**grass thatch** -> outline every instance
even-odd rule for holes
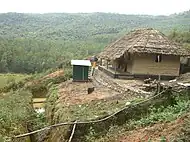
[[[100,54],[100,57],[106,59],[115,59],[121,57],[125,52],[134,53],[149,53],[170,55],[185,56],[190,55],[190,50],[184,48],[183,49],[181,45],[170,40],[162,33],[154,29],[150,28],[146,29],[140,29],[132,31],[128,34],[119,39],[113,43],[107,46],[104,51]]]

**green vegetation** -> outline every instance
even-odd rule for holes
[[[92,39],[100,40],[99,43],[102,39],[112,39],[108,37],[111,36],[113,39],[114,35],[121,34],[135,28],[142,27],[154,27],[159,29],[162,31],[166,32],[170,31],[175,28],[182,30],[189,30],[189,19],[190,11],[188,11],[177,15],[163,16],[134,15],[115,14],[107,13],[88,13],[84,14],[80,13],[76,14],[58,13],[42,14],[32,14],[12,13],[0,14],[0,33],[4,38],[10,37],[23,38],[42,39],[57,40],[58,42],[63,40],[67,41],[68,40],[84,40],[94,38]],[[106,40],[102,40],[106,42]]]
[[[176,29],[174,30],[170,33],[169,38],[173,40],[182,44],[184,44],[182,45],[186,48],[190,48],[190,30],[185,32],[177,31]]]
[[[0,72],[3,73],[11,72],[16,73],[29,73],[42,72],[51,68],[63,67],[64,68],[69,66],[71,59],[82,59],[98,53],[110,42],[116,39],[120,36],[136,28],[143,27],[153,27],[167,34],[172,30],[176,29],[183,32],[189,30],[190,12],[188,11],[177,15],[163,16],[132,15],[114,14],[107,13],[75,14],[58,13],[56,14],[30,14],[12,13],[0,14]]]
[[[53,115],[55,115],[51,112],[54,112],[55,106],[55,102],[57,101],[58,97],[58,86],[54,85],[49,89],[49,91],[47,95],[47,102],[45,107],[46,109],[46,114],[47,120],[49,124],[53,124]]]
[[[3,80],[9,80],[5,85],[4,83],[1,89],[0,87],[0,93],[7,93],[8,92],[12,90],[13,91],[19,90],[21,89],[26,90],[32,93],[33,95],[33,97],[45,97],[50,87],[55,84],[58,84],[67,80],[71,78],[72,77],[70,68],[66,68],[62,73],[57,75],[57,76],[52,77],[50,76],[45,76],[51,73],[54,73],[55,70],[50,69],[45,72],[37,74],[31,75],[19,75],[15,74],[13,75],[16,79],[17,76],[22,76],[15,81],[14,79],[8,79],[12,77],[12,75],[5,75],[3,76],[2,74],[2,82],[6,82]],[[1,97],[2,94],[0,94]]]
[[[0,99],[0,135],[3,139],[7,137],[10,137],[17,134],[23,133],[28,131],[26,128],[26,127],[29,123],[31,119],[32,114],[34,114],[33,110],[32,112],[31,99],[32,95],[29,92],[25,91],[17,91],[15,92],[10,92],[5,95],[4,96],[4,97]]]
[[[45,118],[45,114],[41,113],[36,113],[33,108],[32,103],[32,95],[29,91],[19,90],[17,91],[12,91],[8,93],[5,94],[0,100],[0,141],[10,140],[13,136],[17,135],[41,128],[47,125]],[[26,142],[26,141],[30,142],[31,138],[32,137],[26,137],[22,138],[14,139],[15,142]]]
[[[160,108],[151,107],[149,111],[150,111],[150,114],[146,117],[139,119],[141,120],[135,121],[132,120],[131,125],[133,125],[139,127],[143,127],[147,125],[153,124],[157,122],[170,122],[174,120],[186,112],[188,112],[190,107],[190,101],[188,97],[182,98],[183,97],[178,97],[174,99],[176,99],[176,103],[166,107],[162,106],[158,107]]]
[[[186,122],[184,123],[182,128],[182,132],[179,134],[178,135],[176,139],[177,142],[186,142],[190,141],[190,114],[188,114],[184,121]]]
[[[8,84],[12,83],[13,82],[17,83],[22,80],[28,77],[29,77],[29,75],[21,74],[0,74],[0,88],[2,88],[6,86]]]
[[[97,136],[96,131],[92,129],[91,131],[92,132],[85,136],[88,142],[93,141],[100,142],[104,141],[105,142],[111,141],[118,138],[120,136],[130,130],[136,129],[150,125],[160,122],[164,123],[166,122],[170,122],[177,119],[178,118],[189,111],[190,107],[190,100],[188,95],[184,94],[184,96],[177,96],[175,99],[175,103],[170,105],[166,107],[162,106],[158,107],[150,107],[149,109],[149,113],[146,115],[139,119],[131,119],[128,123],[124,123],[126,124],[120,126],[118,125],[111,126],[106,134],[101,137],[94,137]],[[185,126],[182,133],[181,134],[179,139],[184,140],[189,140],[189,133],[188,131],[190,127],[188,118],[187,121],[184,125]],[[163,139],[161,139],[162,141],[166,137],[162,136]],[[176,138],[174,136],[173,140],[178,138]]]
[[[66,107],[64,106],[59,105],[59,110],[61,110],[61,112],[57,112],[61,114],[64,112],[64,117],[60,117],[61,120],[59,120],[63,122],[68,121],[73,121],[77,118],[82,121],[84,120],[91,120],[103,117],[117,111],[126,105],[125,104],[126,102],[128,102],[125,99],[123,100],[104,101],[95,101],[85,104],[77,105],[73,105],[75,104]]]
[[[0,72],[4,73],[8,72],[21,73],[31,73],[42,72],[48,69],[53,68],[62,67],[64,68],[70,66],[70,59],[76,57],[81,58],[88,54],[86,48],[88,47],[90,49],[88,53],[92,53],[92,51],[90,50],[98,50],[98,46],[97,45],[97,49],[95,49],[95,44],[91,43],[86,44],[82,43],[78,44],[78,42],[73,43],[63,42],[62,44],[56,43],[52,41],[43,41],[24,39],[0,39],[0,68]],[[75,52],[76,49],[79,52]]]
[[[5,141],[4,140],[9,138],[12,136],[28,132],[29,131],[38,129],[43,127],[47,124],[47,120],[45,118],[45,114],[39,114],[35,112],[32,106],[32,97],[36,95],[46,95],[49,90],[49,88],[56,88],[57,84],[62,82],[70,78],[71,74],[70,69],[68,69],[63,72],[63,74],[55,74],[58,76],[52,77],[48,74],[52,72],[57,73],[52,71],[54,71],[55,70],[50,70],[43,73],[32,75],[31,76],[25,75],[18,75],[14,74],[14,75],[9,74],[1,76],[2,81],[6,80],[7,85],[6,83],[1,89],[0,100],[0,140]],[[27,137],[26,138],[16,139],[16,141],[23,142],[21,141],[26,142],[24,141],[29,140],[32,138]],[[53,94],[52,89],[50,89],[51,95],[49,98],[54,104]],[[14,79],[11,78],[13,77]],[[45,94],[42,93],[44,92]]]
[[[55,69],[48,70],[45,72],[37,74],[32,75],[18,74],[1,74],[0,77],[1,86],[0,91],[0,140],[5,141],[4,140],[9,138],[12,136],[27,132],[29,131],[38,129],[43,127],[48,124],[47,123],[45,119],[45,114],[37,114],[34,110],[32,106],[32,98],[36,95],[42,95],[46,96],[47,93],[51,87],[68,79],[71,77],[71,72],[70,68],[66,68],[64,71],[62,70],[55,72]],[[28,141],[32,138],[27,137],[26,138],[16,139],[16,141],[22,142]]]

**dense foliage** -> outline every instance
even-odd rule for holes
[[[160,30],[165,32],[170,31],[174,28],[177,28],[181,30],[185,30],[189,29],[190,11],[188,11],[177,15],[163,16],[134,15],[115,14],[107,13],[88,13],[84,14],[80,13],[76,14],[58,13],[42,14],[30,14],[12,13],[0,14],[0,34],[4,37],[15,37],[39,39],[66,40],[74,40],[78,39],[82,40],[92,38],[97,38],[102,35],[107,35],[112,37],[116,34],[128,31],[135,28],[142,27],[154,27]]]
[[[57,43],[50,41],[45,41],[26,39],[0,39],[0,72],[6,73],[4,72],[25,73],[30,73],[41,72],[50,68],[53,68],[65,66],[70,66],[70,59],[77,58],[82,59],[80,58],[86,57],[90,54],[96,53],[100,51],[101,47],[105,44],[100,43],[96,44],[96,43],[90,41],[88,42],[79,41],[71,42],[64,41],[61,43]]]
[[[15,92],[10,92],[8,93],[4,96],[2,97],[1,95],[0,104],[0,140],[17,134],[26,132],[28,131],[26,127],[26,126],[29,122],[30,121],[32,116],[34,113],[32,110],[31,102],[31,98],[32,96],[29,92],[25,91],[17,91]]]
[[[189,48],[190,48],[190,30],[185,32],[183,32],[177,31],[176,29],[172,31],[169,36],[171,39],[184,45],[184,47]]]
[[[21,74],[5,74],[7,75],[3,74],[0,74],[0,90],[6,86],[7,84],[16,83],[28,77],[29,77],[29,75]]]

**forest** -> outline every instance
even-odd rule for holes
[[[70,63],[70,59],[83,59],[99,53],[107,44],[133,29],[143,27],[152,27],[157,29],[164,33],[177,42],[185,43],[183,45],[189,47],[190,39],[190,27],[189,23],[190,19],[190,10],[182,13],[168,16],[133,15],[116,14],[108,13],[80,13],[76,14],[62,13],[36,14],[8,13],[0,14],[0,73],[38,73],[51,68],[64,67],[68,66]]]

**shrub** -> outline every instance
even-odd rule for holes
[[[30,117],[33,112],[32,109],[31,102],[32,94],[26,91],[18,90],[20,91],[13,92],[13,91],[8,93],[1,99],[0,100],[0,135],[4,136],[3,137],[7,136],[11,136],[17,134],[22,133],[26,131],[26,125],[28,120],[30,120]]]

